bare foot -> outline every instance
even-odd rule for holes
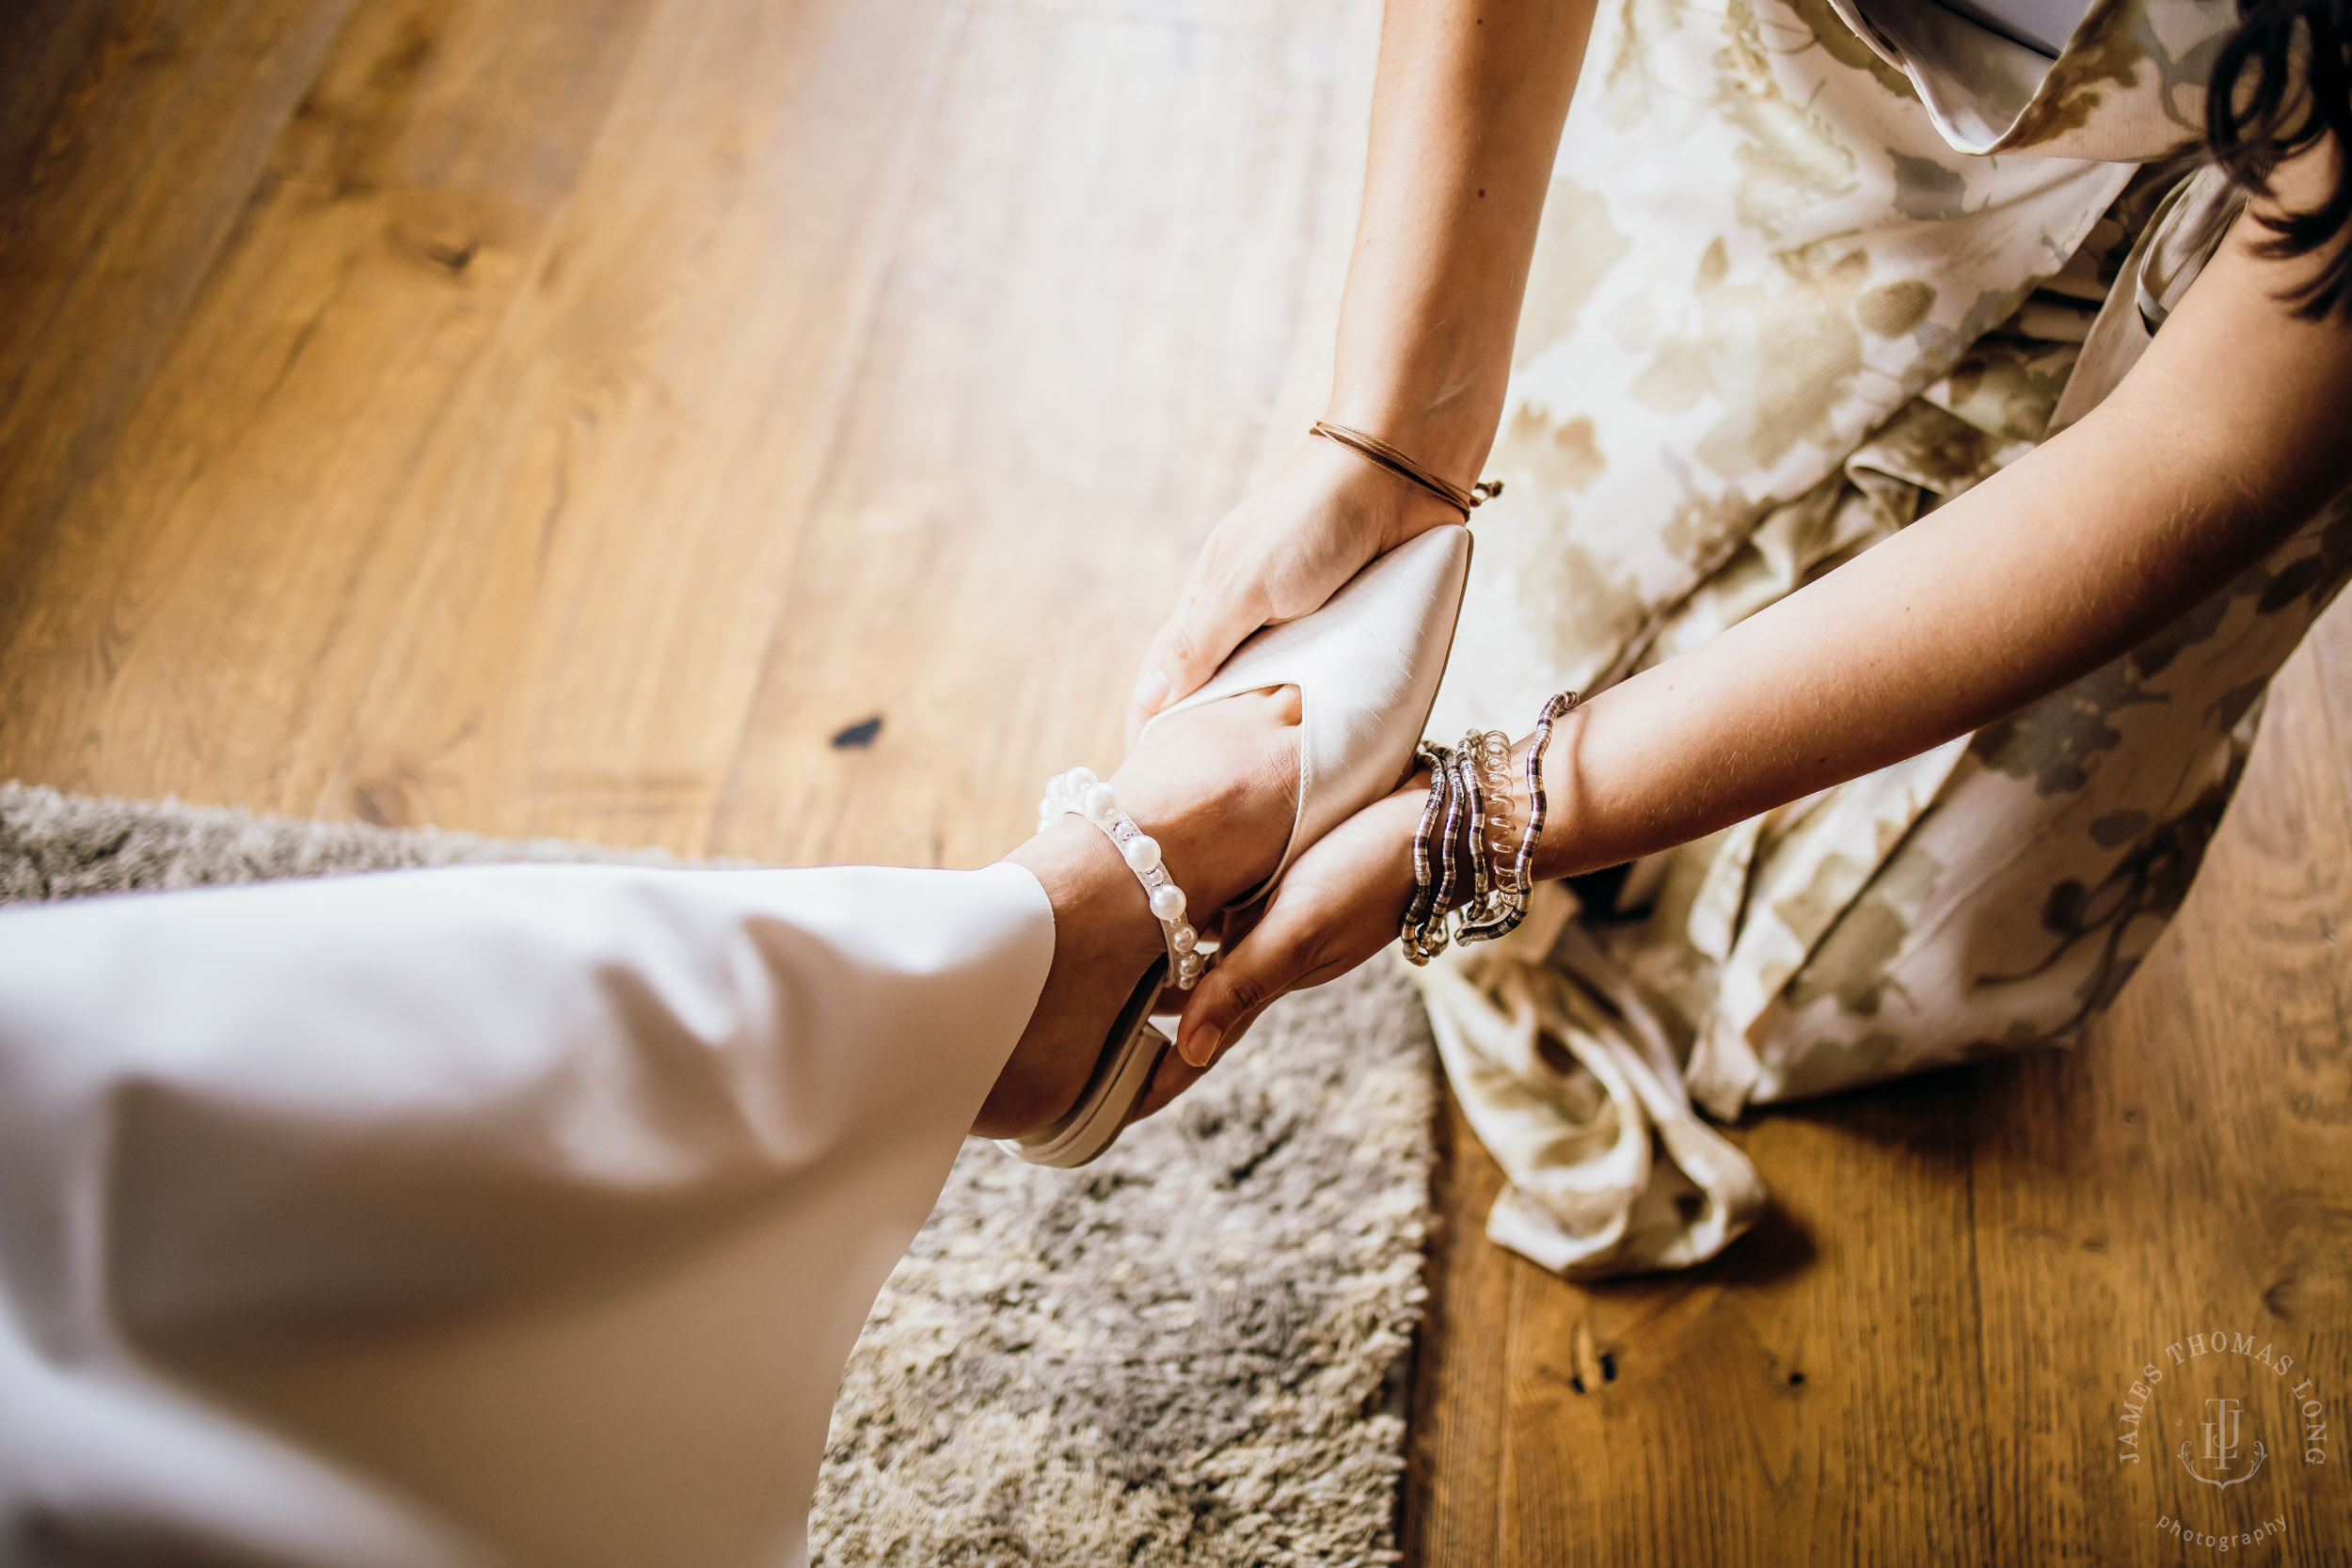
[[[1128,812],[1161,846],[1165,866],[1187,897],[1191,920],[1199,926],[1270,875],[1287,844],[1295,812],[1299,701],[1295,687],[1227,698],[1159,721],[1111,780]],[[1141,885],[1102,832],[1071,816],[1005,857],[1038,877],[1055,909],[1056,944],[1050,973],[1032,1019],[973,1125],[974,1133],[993,1138],[1018,1135],[1052,1121],[1075,1101],[1097,1061],[1114,1020],[1152,959],[1164,951],[1161,928],[1148,909]],[[1148,1102],[1154,1110],[1192,1077],[1171,1054]]]

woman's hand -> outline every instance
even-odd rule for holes
[[[1261,626],[1302,617],[1319,608],[1372,559],[1434,526],[1457,520],[1447,504],[1334,443],[1310,436],[1271,483],[1241,502],[1216,528],[1190,574],[1176,609],[1146,652],[1127,715],[1129,746],[1152,715],[1200,687],[1239,643]]]
[[[1425,776],[1352,816],[1300,856],[1257,921],[1235,941],[1229,922],[1224,951],[1191,994],[1177,1032],[1177,1053],[1196,1073],[1232,1047],[1266,1006],[1289,990],[1322,984],[1352,970],[1395,939],[1415,886],[1411,846],[1428,793]]]
[[[1515,329],[1560,135],[1596,8],[1593,0],[1389,0],[1384,9],[1361,210],[1341,310],[1327,419],[1377,436],[1465,487],[1479,475],[1503,406]],[[1216,528],[1186,584],[1178,608],[1146,654],[1128,713],[1129,743],[1150,716],[1200,687],[1243,640],[1261,626],[1311,613],[1378,553],[1457,515],[1442,501],[1329,441],[1308,437],[1273,483],[1239,505]]]

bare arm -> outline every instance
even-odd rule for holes
[[[2254,225],[2244,218],[2122,385],[2087,418],[2019,462],[1864,555],[1693,651],[1628,680],[1590,704],[1549,758],[1547,787],[1565,809],[1537,863],[1546,879],[1622,863],[1902,759],[2010,713],[2123,654],[2261,558],[2352,479],[2352,326],[2295,320],[2274,294],[2316,267],[2316,259],[2280,264],[2251,254]]]
[[[1502,407],[1516,328],[1552,165],[1593,17],[1593,0],[1392,0],[1385,13],[1363,202],[1339,324],[1330,419],[1373,432],[1467,487],[1489,451]]]
[[[2317,269],[2319,258],[2278,263],[2250,253],[2256,228],[2244,218],[2122,385],[2089,417],[2014,466],[1813,584],[1690,652],[1607,690],[1562,724],[1544,773],[1555,813],[1535,866],[1545,879],[1597,868],[1676,845],[1962,736],[2099,668],[2220,588],[2352,482],[2352,325],[2296,320],[2276,296]],[[1341,974],[1391,941],[1412,885],[1409,846],[1422,800],[1411,788],[1369,808],[1300,858],[1262,922],[1195,991],[1178,1043],[1188,1058],[1206,1058],[1282,991]],[[2279,177],[2281,198],[2304,207],[2320,181],[2325,146]]]
[[[1474,480],[1492,442],[1506,388],[1512,344],[1553,159],[1593,17],[1595,0],[1391,0],[1386,9],[1373,106],[1365,190],[1343,303],[1327,419],[1375,434],[1458,483]],[[1322,439],[1304,439],[1279,476],[1221,521],[1141,666],[1129,727],[1198,686],[1258,626],[1308,614],[1375,556],[1432,526],[1457,519],[1447,504]]]

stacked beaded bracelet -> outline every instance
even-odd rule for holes
[[[1186,921],[1186,897],[1166,870],[1158,845],[1125,813],[1115,789],[1081,765],[1049,780],[1040,805],[1039,832],[1047,830],[1063,815],[1080,815],[1105,833],[1144,887],[1152,912],[1163,927],[1171,981],[1181,990],[1190,990],[1205,970],[1206,958],[1200,949],[1197,930]]]
[[[1488,760],[1499,749],[1507,768],[1508,739],[1499,732],[1467,733],[1458,750],[1423,741],[1417,749],[1417,760],[1431,770],[1430,789],[1414,842],[1416,890],[1401,927],[1401,940],[1409,961],[1423,963],[1448,946],[1447,918],[1460,911],[1484,912],[1500,891],[1489,854],[1491,826],[1508,827],[1508,787],[1493,788],[1503,777]]]
[[[1577,693],[1564,691],[1546,702],[1525,764],[1530,805],[1514,851],[1510,847],[1509,742],[1500,732],[1468,733],[1457,750],[1422,742],[1416,755],[1431,771],[1430,794],[1414,838],[1415,893],[1401,925],[1400,939],[1407,961],[1422,966],[1449,945],[1448,918],[1460,916],[1452,939],[1465,943],[1497,939],[1515,929],[1525,916],[1533,861],[1548,813],[1541,770],[1554,724],[1581,700]]]

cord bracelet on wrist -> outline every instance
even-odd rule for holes
[[[1431,771],[1430,790],[1414,839],[1415,892],[1401,924],[1400,940],[1407,961],[1422,966],[1455,941],[1466,943],[1498,939],[1515,929],[1525,916],[1534,856],[1548,813],[1541,771],[1554,724],[1581,700],[1572,691],[1551,697],[1541,711],[1526,762],[1529,808],[1515,846],[1509,845],[1509,742],[1501,732],[1468,733],[1457,749],[1422,741],[1416,758]],[[1448,921],[1457,922],[1450,938]]]
[[[1419,464],[1401,450],[1364,432],[1323,420],[1311,425],[1310,435],[1323,436],[1353,451],[1369,461],[1446,501],[1460,512],[1465,522],[1469,521],[1473,509],[1502,491],[1501,481],[1482,481],[1466,489],[1454,483]]]

